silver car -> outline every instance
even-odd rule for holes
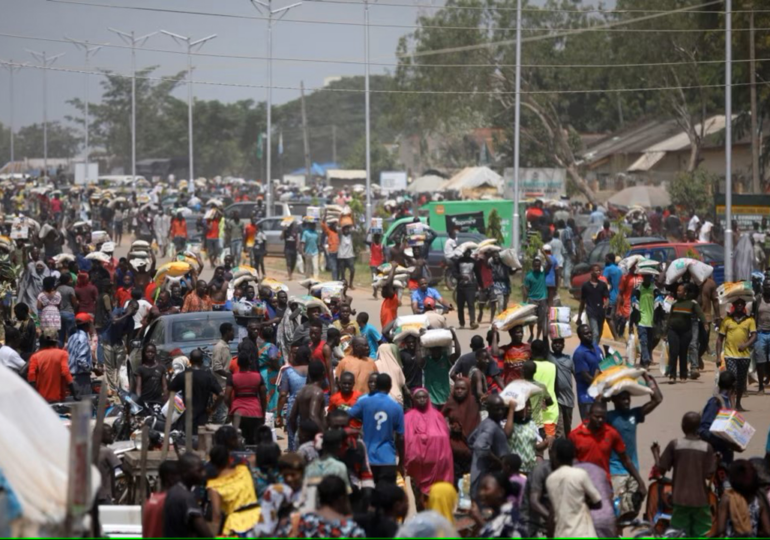
[[[260,220],[257,224],[259,230],[264,232],[267,238],[267,256],[283,256],[284,250],[284,242],[281,238],[281,234],[285,227],[282,226],[284,217],[273,217]],[[297,216],[292,216],[299,227],[301,223],[301,218]]]

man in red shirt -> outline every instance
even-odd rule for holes
[[[341,374],[339,381],[339,391],[331,396],[329,400],[328,415],[335,409],[340,409],[346,412],[353,406],[361,395],[361,392],[354,390],[355,380],[354,374],[346,371]],[[349,422],[349,427],[359,429],[363,426],[359,420],[351,418]]]
[[[39,351],[31,356],[29,364],[28,379],[44,399],[50,403],[62,402],[65,398],[67,386],[75,399],[79,398],[73,383],[73,379],[68,364],[68,353],[64,350],[57,348],[58,338],[55,334],[48,335],[44,334],[41,338],[41,347]]]
[[[151,493],[150,499],[146,502],[142,512],[142,534],[143,538],[158,538],[163,536],[164,509],[167,492],[170,488],[180,481],[178,469],[178,462],[167,460],[160,464],[158,472],[161,483],[161,493]]]
[[[216,262],[218,258],[220,251],[219,230],[220,226],[221,214],[219,210],[215,210],[213,217],[206,220],[206,249],[212,269],[216,267]]]
[[[577,461],[591,463],[602,468],[610,480],[610,469],[609,464],[611,455],[614,450],[619,459],[628,472],[636,481],[639,487],[639,492],[643,498],[646,494],[645,483],[635,466],[626,453],[626,447],[621,436],[618,431],[606,422],[607,406],[600,402],[595,402],[590,406],[588,419],[571,431],[568,437],[575,445]]]

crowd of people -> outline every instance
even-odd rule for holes
[[[741,298],[723,315],[713,278],[699,283],[688,272],[669,285],[656,272],[620,271],[613,253],[582,287],[574,351],[570,355],[564,338],[550,336],[550,308],[559,305],[559,286],[568,279],[581,242],[573,217],[533,205],[528,220],[546,243],[523,272],[523,300],[536,305],[536,322],[502,331],[493,326],[462,344],[454,324],[453,306],[430,283],[423,250],[401,239],[386,254],[378,231],[367,236],[373,273],[392,263],[373,291],[381,297],[380,314],[370,314],[355,305],[354,224],[306,220],[282,229],[289,282],[302,259],[310,296],[292,295],[266,276],[264,233],[255,227],[265,208],[260,203],[245,224],[213,203],[200,222],[206,255],[190,252],[183,212],[158,212],[151,197],[147,204],[83,190],[24,200],[36,222],[23,237],[0,244],[0,276],[7,284],[0,363],[23,377],[51,404],[87,396],[101,382],[116,403],[128,391],[144,406],[162,405],[175,395],[193,404],[175,423],[182,429],[190,415],[195,445],[200,431],[214,425],[213,445],[204,455],[189,452],[160,463],[158,489],[144,505],[143,536],[373,537],[462,535],[490,538],[526,536],[573,537],[617,537],[630,520],[647,512],[648,479],[640,468],[639,423],[672,421],[655,416],[664,396],[650,371],[642,376],[650,397],[621,392],[606,400],[588,392],[609,353],[601,341],[608,315],[614,338],[639,335],[639,365],[650,369],[658,340],[669,342],[668,382],[700,377],[711,328],[717,328],[716,354],[724,363],[713,398],[681,416],[681,435],[662,449],[654,445],[653,483],[671,471],[671,496],[659,503],[670,515],[670,525],[692,536],[770,536],[767,459],[735,459],[743,449],[709,431],[720,409],[742,410],[751,357],[755,353],[759,388],[770,383],[770,280],[765,281],[749,311]],[[492,319],[509,305],[515,269],[501,260],[500,251],[457,250],[456,231],[449,230],[447,261],[455,271],[458,328],[478,329],[487,305]],[[222,322],[209,350],[195,349],[184,359],[182,372],[176,374],[144,332],[158,317],[211,311],[233,311],[233,322]],[[104,477],[96,502],[114,505],[119,497],[113,478],[121,463],[108,449],[116,434],[106,427],[98,466]],[[543,392],[520,400],[503,395],[504,388],[518,380],[530,381]],[[322,273],[321,252],[339,289],[314,291],[312,278]],[[163,277],[155,256],[188,263],[184,275]],[[424,314],[426,323],[418,333],[401,331],[398,316]],[[425,332],[445,328],[453,336],[447,346],[424,345]],[[113,256],[124,234],[133,238],[128,257]],[[401,267],[410,269],[405,284],[394,278]],[[392,211],[408,217],[412,205],[401,205]],[[206,257],[214,277],[206,282]],[[184,379],[192,372],[192,397]],[[667,311],[664,307],[666,294],[674,296]]]

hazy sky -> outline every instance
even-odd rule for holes
[[[205,45],[201,52],[231,55],[266,56],[267,22],[262,20],[140,11],[51,2],[44,0],[0,0],[0,33],[60,39],[66,35],[75,39],[123,45],[118,36],[109,31],[107,27],[136,32],[137,36],[163,29],[197,39],[213,34],[219,36]],[[364,60],[364,26],[296,23],[291,19],[364,23],[363,3],[347,5],[307,1],[289,12],[283,21],[274,26],[273,57],[357,61]],[[266,85],[266,62],[262,60],[195,57],[195,79],[240,84]],[[309,88],[322,86],[326,77],[341,75],[364,75],[364,65],[275,61],[273,69],[274,86],[299,87],[301,79]],[[261,16],[247,0],[82,0],[92,3],[226,14],[249,17]],[[0,36],[0,59],[37,62],[25,49],[44,51],[50,55],[66,53],[54,66],[82,70],[85,56],[74,45]],[[42,121],[43,70],[25,69],[15,75],[16,101],[15,127]],[[48,103],[50,121],[76,112],[65,101],[84,94],[85,76],[81,74],[48,71]],[[371,61],[394,63],[397,40],[411,29],[371,27]],[[137,67],[159,65],[156,75],[169,76],[186,68],[186,55],[137,50]],[[228,101],[249,98],[265,100],[265,89],[204,86],[195,85],[196,98]],[[414,25],[419,9],[414,7],[390,7],[371,4],[371,24]],[[106,47],[92,59],[92,67],[130,74],[130,50]],[[8,72],[0,69],[0,122],[9,123]],[[170,37],[159,34],[147,40],[146,48],[182,50]],[[295,90],[275,90],[273,96],[276,104],[296,98],[300,93]],[[91,75],[89,87],[92,102],[101,96],[100,77]],[[295,0],[274,0],[274,9],[292,4]],[[373,65],[372,74],[382,73],[393,68]],[[176,91],[179,97],[186,98],[186,88],[182,86]],[[390,4],[410,1],[406,0],[389,0]],[[431,0],[418,0],[428,5]]]

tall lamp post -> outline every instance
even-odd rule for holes
[[[514,162],[513,197],[514,201],[513,216],[513,248],[518,254],[520,251],[520,181],[520,110],[521,102],[520,98],[521,80],[521,21],[522,11],[521,0],[517,0],[516,23],[516,48],[515,55],[516,59],[515,74],[514,147]]]
[[[725,149],[725,219],[726,223],[724,243],[725,281],[732,282],[734,274],[733,261],[732,200],[732,139],[731,135],[732,109],[732,47],[731,43],[732,35],[732,0],[725,0],[725,29],[726,33],[725,44]]]
[[[193,131],[193,104],[192,53],[199,49],[207,42],[217,37],[217,33],[209,36],[193,41],[191,37],[182,36],[165,30],[161,30],[162,33],[172,38],[178,44],[186,46],[187,50],[188,68],[188,130],[189,152],[189,168],[188,191],[193,194],[195,190]]]
[[[7,62],[0,62],[0,65],[8,70],[10,75],[9,82],[10,121],[10,161],[11,163],[15,162],[15,149],[14,145],[15,133],[14,111],[15,107],[14,102],[14,75],[16,71],[20,71],[23,67],[27,67],[28,65],[24,63],[15,63],[12,59]]]
[[[367,228],[371,226],[372,211],[371,196],[371,136],[370,107],[370,45],[369,41],[370,25],[370,12],[369,5],[372,0],[364,0],[365,32],[365,153],[366,175],[366,210]]]
[[[281,8],[275,9],[272,8],[273,0],[249,0],[254,7],[261,13],[267,15],[268,22],[267,43],[268,56],[267,71],[267,140],[266,163],[266,182],[267,194],[266,198],[267,214],[268,217],[272,216],[272,147],[271,143],[272,127],[272,53],[273,45],[272,41],[273,25],[286,15],[292,8],[300,6],[303,2],[298,2]]]
[[[48,56],[46,52],[39,52],[28,49],[25,49],[41,64],[43,71],[43,129],[44,139],[43,143],[44,159],[44,177],[48,177],[48,168],[47,164],[48,150],[47,127],[47,71],[48,67],[54,64],[58,58],[62,57],[65,53],[61,53],[53,56]]]
[[[85,151],[85,179],[88,181],[90,157],[90,151],[89,136],[90,132],[89,119],[89,80],[90,58],[96,54],[103,47],[100,45],[92,45],[87,41],[76,40],[66,36],[64,37],[79,49],[83,51],[85,58],[86,73],[85,74],[84,121]]]
[[[131,91],[131,161],[132,181],[135,188],[136,180],[136,57],[135,53],[137,47],[143,46],[148,39],[158,32],[153,32],[137,38],[134,31],[126,32],[109,27],[109,30],[115,33],[127,44],[131,47],[132,72]]]

